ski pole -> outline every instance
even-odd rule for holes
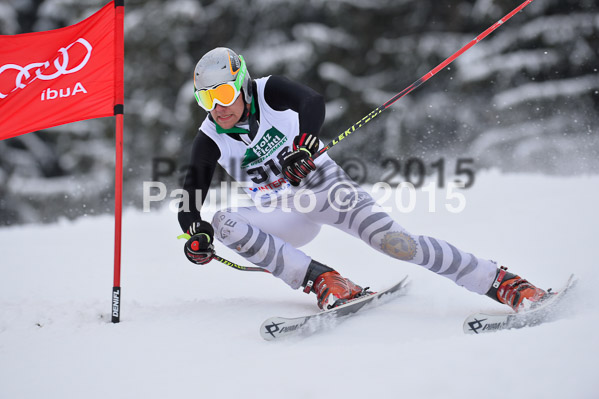
[[[397,101],[415,89],[428,80],[444,68],[477,43],[482,40],[517,13],[519,12],[534,0],[527,0],[517,7],[464,46],[433,69],[417,80],[409,86],[386,102],[372,111],[345,131],[316,153],[312,158],[314,160],[334,146],[338,144],[341,140],[345,138],[377,116]]]
[[[269,271],[260,267],[253,267],[240,265],[223,258],[217,255],[215,255],[213,259],[214,259],[228,266],[237,270],[246,271],[252,271],[270,273]]]
[[[212,258],[228,266],[237,270],[246,271],[252,271],[270,273],[268,270],[258,267],[253,267],[240,265],[230,261],[217,255]],[[188,240],[192,237],[189,234],[185,233],[176,237],[179,239],[184,239]]]

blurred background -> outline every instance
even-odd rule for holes
[[[125,0],[125,207],[142,208],[142,181],[160,180],[171,190],[179,188],[193,138],[206,113],[194,102],[192,77],[195,64],[204,53],[217,46],[228,46],[245,57],[252,78],[279,73],[306,84],[325,95],[328,115],[321,136],[326,143],[440,63],[522,2],[518,0],[314,0],[308,1],[286,0]],[[396,174],[400,179],[409,160],[416,160],[425,175],[439,172],[442,159],[446,175],[453,174],[459,159],[467,159],[468,169],[565,175],[599,174],[599,8],[596,0],[537,0],[468,52],[329,153],[343,166],[357,160],[365,166],[358,180],[371,183]],[[0,226],[47,222],[113,212],[114,158],[114,118],[106,118],[70,124],[0,141]],[[55,29],[79,22],[107,4],[101,0],[0,0],[0,34],[7,35]],[[214,183],[226,178],[221,170]]]

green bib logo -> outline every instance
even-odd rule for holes
[[[245,152],[241,166],[243,168],[260,164],[269,157],[286,142],[287,139],[284,134],[279,131],[274,127],[272,127],[264,133],[264,134],[257,144],[252,147],[249,147]]]

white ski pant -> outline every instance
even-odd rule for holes
[[[298,248],[314,239],[323,225],[329,225],[360,239],[374,249],[396,259],[416,264],[447,278],[473,292],[484,294],[488,291],[496,274],[497,267],[495,263],[464,252],[443,240],[409,233],[378,206],[370,195],[349,178],[334,161],[327,161],[299,188],[287,189],[295,194],[260,207],[249,207],[221,210],[216,213],[212,222],[218,240],[253,264],[264,268],[293,288],[298,289],[304,280],[311,258]]]

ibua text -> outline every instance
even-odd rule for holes
[[[87,91],[81,83],[82,82],[77,82],[72,89],[71,87],[55,89],[49,88],[41,92],[41,101],[51,100],[59,98],[64,98],[74,96],[79,93],[87,93]]]

